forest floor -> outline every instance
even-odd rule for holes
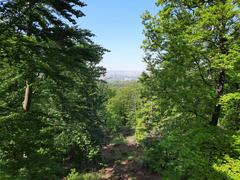
[[[102,152],[105,164],[104,168],[100,169],[98,172],[102,180],[159,180],[161,179],[159,175],[153,174],[149,172],[146,168],[144,168],[141,162],[141,158],[143,154],[143,147],[138,145],[135,140],[133,135],[132,137],[131,135],[126,136],[125,134],[123,141],[123,142],[109,144],[103,147]]]

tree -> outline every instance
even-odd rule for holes
[[[74,25],[77,18],[84,15],[79,9],[86,4],[78,0],[42,1],[31,0],[27,1],[17,0],[10,0],[8,1],[1,1],[0,8],[0,27],[1,31],[0,40],[0,79],[2,83],[0,87],[0,157],[1,171],[11,175],[21,176],[25,179],[57,179],[65,173],[63,168],[67,169],[74,167],[82,169],[92,162],[98,153],[98,148],[103,137],[102,127],[102,121],[100,116],[104,99],[103,93],[98,85],[100,81],[100,76],[104,73],[104,69],[98,65],[105,50],[91,41],[92,34],[87,30],[81,29]],[[28,112],[23,111],[22,104],[25,88],[26,80],[33,90],[31,106]]]
[[[194,0],[190,1],[180,0],[182,1],[160,0],[157,3],[162,6],[162,10],[155,16],[151,16],[148,12],[143,16],[145,28],[145,33],[146,39],[143,46],[146,52],[146,56],[145,60],[148,65],[149,74],[145,74],[143,78],[143,83],[150,87],[146,88],[151,92],[151,96],[155,95],[161,99],[164,107],[174,108],[178,111],[188,113],[204,119],[210,119],[210,124],[216,126],[221,116],[221,98],[230,93],[235,92],[239,92],[239,86],[240,82],[238,77],[239,65],[239,58],[237,58],[239,53],[239,2],[232,0],[202,1]]]
[[[240,5],[239,1],[231,0],[177,0],[158,0],[157,3],[160,8],[159,12],[154,16],[147,12],[143,16],[145,39],[143,46],[146,54],[147,72],[142,75],[141,80],[143,87],[142,95],[145,103],[141,108],[136,129],[136,136],[145,145],[144,162],[152,171],[160,173],[164,179],[239,179],[240,175],[237,169],[240,163],[239,158],[239,105],[240,63],[239,59],[240,49],[239,39]]]
[[[110,97],[106,104],[107,118],[107,123],[106,123],[109,130],[114,132],[119,130],[127,127],[130,128],[134,127],[136,119],[136,114],[141,102],[140,99],[140,87],[138,83],[133,82],[129,84],[127,84],[123,87],[122,88],[114,87],[114,85],[110,84],[110,88],[116,94],[113,94],[111,98]],[[117,82],[120,83],[122,82]]]

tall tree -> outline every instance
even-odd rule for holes
[[[182,0],[178,1],[168,0],[158,0],[157,3],[162,7],[160,11],[156,16],[151,16],[148,12],[143,16],[145,28],[145,33],[146,39],[143,46],[146,52],[146,56],[145,60],[148,65],[149,74],[145,74],[143,78],[143,83],[147,85],[147,90],[152,94],[149,96],[155,96],[160,97],[163,106],[167,106],[171,109],[175,108],[179,112],[188,113],[204,119],[210,119],[210,124],[216,126],[218,123],[221,113],[221,98],[226,94],[239,91],[239,87],[240,81],[238,77],[239,65],[239,59],[235,57],[239,52],[239,39],[240,5],[238,1],[232,0],[203,1],[195,0]]]
[[[136,136],[145,143],[145,163],[152,171],[160,173],[164,179],[239,179],[239,173],[236,167],[239,167],[239,155],[240,101],[239,77],[240,67],[240,45],[239,41],[240,31],[240,2],[235,0],[158,0],[159,12],[153,16],[149,13],[143,14],[143,22],[145,26],[145,39],[143,46],[146,53],[147,72],[141,78],[143,89],[142,98],[145,102],[140,111],[137,119]]]
[[[98,65],[105,50],[91,41],[92,34],[88,31],[75,26],[76,18],[83,16],[83,14],[79,9],[86,5],[79,0],[39,1],[31,0],[27,1],[19,0],[4,0],[0,2],[0,28],[1,32],[0,39],[0,79],[2,83],[0,87],[0,159],[1,170],[12,175],[22,176],[26,179],[57,179],[64,174],[64,168],[68,169],[74,167],[83,169],[89,163],[94,159],[98,152],[98,147],[101,141],[102,135],[100,114],[102,103],[104,98],[98,86],[100,80],[100,76],[104,73],[104,69]],[[22,106],[22,102],[24,99],[26,81],[28,81],[28,88],[31,87],[33,91],[31,105],[29,111],[25,112]]]

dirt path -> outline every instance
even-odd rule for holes
[[[99,172],[98,172],[103,180],[160,180],[160,176],[151,174],[146,170],[143,167],[139,161],[139,160],[143,153],[143,148],[137,145],[133,136],[127,136],[125,140],[125,143],[117,144],[110,144],[104,147],[103,146],[102,152],[104,160],[105,163],[106,161],[106,167],[99,170]]]

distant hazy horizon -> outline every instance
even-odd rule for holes
[[[142,73],[142,71],[132,70],[107,70],[106,74],[105,75],[104,77],[103,75],[103,79],[109,82],[114,81],[134,81],[138,79]]]
[[[135,72],[140,73],[144,71],[145,70],[136,70],[126,69],[128,70],[124,69],[106,69],[107,72]]]

